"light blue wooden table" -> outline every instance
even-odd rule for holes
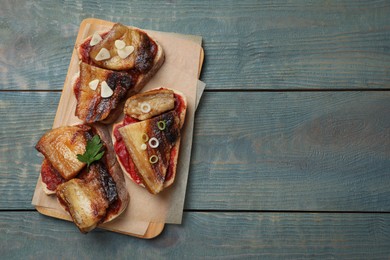
[[[272,258],[287,258],[390,259],[390,1],[289,1],[285,0],[265,1],[26,1],[2,0],[0,6],[0,252],[1,259],[75,259],[114,259],[119,258],[135,259]],[[31,204],[41,160],[33,147],[44,131],[51,128],[80,23],[88,16],[148,29],[202,36],[205,58],[201,79],[208,85],[196,114],[194,138],[183,225],[166,225],[161,235],[151,240],[144,240],[99,229],[82,236],[73,224],[44,216],[38,213]]]

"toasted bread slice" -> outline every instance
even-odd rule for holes
[[[136,27],[128,27],[121,24],[115,24],[110,31],[99,34],[102,40],[94,46],[91,46],[92,35],[77,46],[77,50],[80,61],[89,65],[108,70],[126,72],[132,77],[131,86],[124,97],[120,99],[118,105],[109,109],[109,115],[104,118],[95,118],[93,122],[99,121],[107,124],[111,123],[122,113],[124,102],[127,98],[139,92],[144,86],[156,73],[162,65],[165,58],[162,46],[155,40],[150,37],[147,33]],[[123,51],[114,43],[119,40],[126,46],[131,46],[135,50],[125,58],[121,58],[118,52]],[[102,49],[107,50],[109,58],[102,60],[96,58]],[[75,88],[77,88],[77,83],[81,80],[75,80]],[[80,77],[84,77],[83,76],[80,69]],[[97,112],[89,112],[93,114]],[[92,109],[93,106],[88,106]],[[94,101],[91,99],[91,103]]]
[[[94,162],[88,167],[83,167],[74,174],[73,177],[67,180],[53,180],[57,171],[45,155],[41,172],[44,191],[48,194],[56,193],[57,197],[61,204],[69,213],[81,232],[88,232],[101,223],[105,223],[114,219],[122,213],[126,208],[129,202],[129,195],[126,189],[124,177],[116,158],[107,128],[103,124],[96,123],[92,125],[82,125],[61,127],[51,130],[44,134],[43,141],[38,142],[37,148],[50,153],[48,155],[60,153],[65,150],[67,159],[76,154],[83,154],[86,149],[86,144],[82,144],[84,148],[78,152],[73,151],[67,152],[75,147],[68,145],[68,150],[63,148],[64,144],[69,144],[83,136],[85,140],[90,140],[95,135],[99,135],[105,155],[99,160]],[[62,162],[61,167],[66,168],[68,164]],[[49,148],[47,144],[51,141]],[[45,178],[49,179],[47,182]]]
[[[135,69],[143,73],[149,71],[153,65],[153,61],[158,50],[155,49],[159,47],[153,39],[144,31],[135,27],[129,27],[119,23],[115,23],[109,32],[101,34],[101,40],[95,44],[92,44],[91,39],[94,35],[87,39],[89,45],[79,46],[79,56],[82,61],[95,64],[97,66],[108,69],[119,71]],[[98,54],[103,50],[107,50],[108,56],[102,56]],[[131,51],[126,53],[126,46],[132,46]],[[87,54],[83,52],[87,46],[89,50]],[[124,51],[127,55],[126,57],[122,55]]]
[[[120,165],[126,176],[138,184],[148,189],[151,193],[155,194],[172,185],[175,179],[180,145],[180,131],[184,123],[187,105],[185,97],[183,94],[175,90],[165,89],[162,88],[138,94],[128,99],[125,106],[126,122],[130,118],[131,123],[123,122],[113,125],[112,138],[115,145],[117,158]],[[144,133],[150,138],[155,137],[159,142],[158,148],[151,148],[148,141],[146,151],[139,148],[146,144],[142,138]],[[150,106],[150,112],[145,112],[142,118],[149,118],[142,121],[129,116],[132,115],[139,118],[140,114],[140,104],[147,102]],[[169,100],[172,92],[174,96],[174,107],[170,109]],[[150,164],[149,159],[155,154],[158,159],[156,163]],[[160,115],[155,116],[155,111],[159,111]],[[129,162],[133,166],[129,168]],[[156,158],[152,157],[152,162]],[[160,128],[164,129],[162,132]]]

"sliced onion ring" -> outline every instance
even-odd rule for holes
[[[149,139],[148,135],[145,133],[143,133],[141,137],[143,142],[147,142]]]
[[[152,155],[149,159],[149,162],[152,164],[154,164],[158,162],[158,157],[156,155]]]
[[[157,148],[159,146],[159,142],[157,138],[153,137],[149,139],[149,146],[152,148]]]
[[[142,102],[140,105],[141,110],[143,113],[147,113],[150,112],[151,108],[150,104],[146,102]]]
[[[166,126],[166,124],[165,120],[161,120],[163,121],[159,121],[157,122],[157,126],[161,131],[165,130]]]

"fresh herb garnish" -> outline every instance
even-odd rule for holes
[[[85,154],[77,154],[77,156],[78,160],[82,162],[87,163],[87,167],[89,167],[92,162],[97,161],[101,159],[105,151],[101,151],[101,149],[103,145],[101,142],[99,135],[95,135],[91,140],[87,141],[86,149],[84,153]]]

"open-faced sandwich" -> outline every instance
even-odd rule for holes
[[[64,126],[50,130],[43,135],[36,145],[36,149],[44,155],[44,159],[41,167],[41,179],[44,191],[49,195],[55,194],[60,204],[70,215],[74,222],[81,232],[86,233],[90,231],[100,224],[113,220],[125,210],[129,202],[129,195],[126,189],[123,174],[116,160],[115,155],[108,131],[103,126],[98,124],[91,125],[81,124],[83,125]]]
[[[171,185],[175,180],[181,137],[180,133],[184,123],[187,106],[187,102],[185,96],[177,91],[164,88],[160,88],[135,95],[127,99],[124,109],[124,118],[122,122],[113,125],[112,138],[117,158],[126,176],[136,183],[144,187],[152,194],[156,194]]]
[[[117,23],[107,32],[95,32],[76,47],[80,63],[80,69],[74,80],[73,87],[77,102],[75,115],[83,121],[89,123],[96,122],[111,123],[120,115],[123,108],[124,101],[133,94],[138,93],[147,82],[158,70],[164,62],[164,52],[160,44],[149,36],[146,32],[138,28],[125,26],[121,24]]]

